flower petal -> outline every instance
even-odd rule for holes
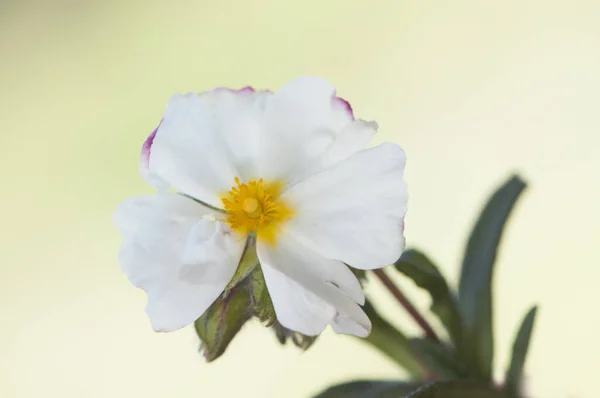
[[[352,291],[353,297],[362,296],[361,302],[365,301],[361,291],[359,295],[353,290],[360,286],[352,274],[357,286],[350,287],[353,283],[346,271],[350,272],[343,264],[326,259],[300,245],[291,238],[282,236],[275,247],[258,242],[257,251],[269,293],[273,302],[278,321],[285,327],[307,335],[318,335],[330,323],[336,332],[352,334],[363,337],[370,333],[371,324],[368,318],[357,303],[345,292]]]
[[[152,147],[149,157],[149,171],[166,181],[177,190],[216,207],[221,207],[219,195],[230,189],[236,176],[245,179],[255,176],[255,160],[258,155],[258,148],[263,123],[265,98],[270,94],[266,92],[256,92],[245,89],[236,91],[232,90],[218,89],[199,94],[174,95],[170,100],[165,110],[162,122],[153,140]]]
[[[324,154],[322,162],[324,168],[334,165],[338,163],[359,151],[366,148],[378,129],[378,123],[361,120],[356,120],[345,127],[340,133],[332,144]]]
[[[306,175],[306,169],[316,164],[320,156],[324,154],[343,130],[355,120],[350,105],[344,100],[335,96],[335,89],[325,80],[314,77],[304,77],[291,81],[274,94],[266,91],[255,91],[251,87],[235,90],[221,88],[198,94],[175,95],[169,101],[158,129],[149,136],[143,147],[140,163],[140,169],[145,179],[152,185],[160,189],[170,186],[214,207],[221,207],[220,196],[232,187],[234,176],[244,181],[261,178],[266,180],[293,183]]]
[[[206,218],[199,221],[193,228],[189,236],[181,258],[182,266],[180,272],[180,278],[195,284],[205,284],[205,294],[216,297],[222,292],[226,284],[230,282],[239,264],[246,242],[246,238],[232,233],[229,226],[219,221],[214,221]]]
[[[353,109],[348,101],[340,97],[335,97],[333,100],[333,108],[336,115],[336,121],[339,122],[339,127],[344,127],[349,121],[353,121],[354,119]]]
[[[332,324],[333,331],[339,334],[347,334],[356,336],[361,337],[367,337],[370,333],[371,326],[369,322],[369,328],[365,330],[364,326],[358,323],[347,317],[338,315],[336,319]]]
[[[343,128],[355,119],[346,102],[335,96],[335,88],[325,80],[317,77],[301,77],[291,81],[269,98],[265,112],[265,130],[260,149],[259,170],[262,177],[268,180],[283,180],[289,183],[296,181],[304,172],[305,168],[311,166],[313,160],[322,155],[332,143]]]
[[[157,331],[172,331],[188,325],[197,319],[220,294],[233,275],[238,264],[243,248],[227,229],[217,223],[206,218],[209,210],[191,200],[180,195],[166,194],[131,198],[121,204],[114,215],[114,221],[124,237],[119,258],[123,270],[133,285],[144,290],[148,297],[147,312],[153,327]]]
[[[342,261],[356,268],[365,269],[379,268],[391,264],[399,258],[404,248],[403,226],[407,200],[407,191],[403,176],[405,157],[403,150],[395,144],[387,143],[371,149],[362,150],[334,166],[297,184],[283,194],[282,199],[288,202],[296,212],[296,216],[284,225],[284,230],[324,257]]]
[[[151,133],[143,143],[142,148],[140,155],[140,162],[139,167],[140,173],[143,179],[150,185],[154,187],[161,192],[165,192],[169,188],[168,184],[164,180],[154,173],[151,172],[149,168],[149,160],[151,152],[154,139],[158,130],[158,125]]]
[[[323,152],[321,156],[311,161],[310,165],[305,168],[304,172],[297,174],[297,179],[302,180],[318,173],[340,162],[359,151],[366,148],[378,129],[377,123],[361,120],[357,120],[347,125],[337,136],[328,148]],[[288,183],[288,188],[292,185]]]

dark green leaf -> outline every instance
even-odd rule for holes
[[[421,252],[415,250],[406,250],[395,264],[396,269],[411,279],[420,287],[428,291],[432,299],[431,310],[436,314],[448,331],[455,344],[460,345],[461,341],[461,331],[460,316],[457,307],[457,300],[453,293],[451,292],[445,279],[434,264]]]
[[[446,380],[462,378],[469,378],[469,373],[465,365],[454,349],[440,342],[433,341],[428,339],[415,338],[410,340],[410,344],[413,350],[426,365],[436,380]]]
[[[526,185],[518,176],[513,176],[493,194],[482,211],[470,236],[467,246],[462,266],[459,290],[459,304],[461,312],[463,344],[460,345],[461,352],[473,372],[483,379],[490,379],[492,374],[493,350],[492,282],[494,264],[499,244],[505,224],[514,205]]]
[[[414,353],[406,336],[390,324],[377,313],[372,305],[367,301],[363,309],[370,319],[372,324],[372,330],[369,336],[360,340],[366,342],[372,345],[385,355],[397,363],[414,377],[418,379],[424,379],[427,375],[427,370]]]
[[[449,381],[435,382],[422,387],[406,396],[406,398],[507,398],[504,393],[490,386],[486,383],[478,381],[464,380],[453,380]]]
[[[416,383],[396,381],[371,381],[365,380],[363,381],[356,381],[338,385],[331,387],[313,398],[403,398],[420,386]]]
[[[252,316],[251,301],[247,287],[244,285],[240,285],[230,291],[229,295],[220,297],[209,308],[194,324],[196,332],[202,342],[202,350],[207,361],[210,362],[222,355],[229,344],[242,327]]]
[[[537,306],[533,306],[523,319],[523,321],[514,341],[510,366],[506,378],[506,385],[509,392],[514,396],[518,396],[521,384],[524,366],[535,321],[537,310]]]

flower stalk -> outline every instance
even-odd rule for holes
[[[439,342],[439,338],[427,320],[423,317],[409,300],[393,282],[382,269],[373,270],[374,275],[381,281],[386,288],[411,316],[423,331],[427,339],[434,341]]]

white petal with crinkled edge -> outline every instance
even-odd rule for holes
[[[237,90],[217,89],[210,92],[172,96],[165,110],[163,119],[153,139],[149,156],[149,172],[159,177],[177,190],[218,208],[222,205],[219,196],[230,189],[236,176],[244,179],[256,177],[255,167],[259,143],[263,128],[264,108],[265,99],[270,93],[247,90]]]
[[[285,327],[307,335],[319,335],[329,323],[337,333],[353,334],[362,338],[370,334],[371,324],[367,316],[353,298],[348,295],[349,287],[349,277],[346,271],[351,271],[334,266],[331,261],[302,246],[291,237],[282,235],[274,247],[258,242],[257,251],[267,287],[272,300],[278,321]],[[349,290],[354,291],[355,285]],[[343,284],[337,285],[342,280]]]
[[[324,167],[328,167],[344,160],[360,150],[365,149],[374,136],[378,128],[378,123],[361,120],[356,120],[345,127],[340,133],[332,144],[324,154],[322,161]]]
[[[316,77],[302,77],[290,81],[268,99],[265,113],[265,129],[260,148],[259,171],[261,176],[267,180],[280,180],[292,184],[304,175],[306,171],[330,146],[335,140],[337,136],[354,118],[348,103],[335,96],[336,92],[334,87],[324,79]]]
[[[307,272],[317,277],[321,280],[332,284],[336,286],[357,303],[363,305],[365,301],[365,296],[362,287],[354,273],[342,262],[325,258],[320,256],[313,262],[307,262],[304,266]],[[305,246],[292,235],[288,235],[283,237],[277,241],[277,247],[281,244],[287,246],[290,253],[309,253],[305,256],[313,256],[316,254],[311,254],[311,249]]]
[[[378,268],[392,263],[398,259],[404,248],[403,226],[407,200],[407,191],[403,176],[405,161],[404,151],[395,144],[388,143],[358,152],[332,167],[297,184],[283,194],[282,199],[290,203],[296,215],[283,226],[284,231],[291,234],[297,239],[324,257],[342,261],[355,268],[366,269]]]
[[[300,181],[318,173],[342,161],[360,150],[365,149],[375,134],[378,128],[378,123],[361,120],[356,120],[346,125],[328,148],[317,158],[313,160],[309,166],[305,168],[304,172],[297,174],[297,180]],[[287,186],[291,187],[292,183]]]
[[[160,125],[148,138],[144,144],[140,162],[140,169],[145,180],[160,190],[170,186],[215,207],[221,207],[219,196],[230,189],[236,176],[243,181],[260,178],[292,184],[305,176],[307,169],[313,170],[319,159],[354,120],[350,105],[344,100],[335,96],[335,88],[325,80],[315,77],[302,77],[291,81],[274,94],[266,91],[255,91],[249,87],[239,90],[232,90],[221,88],[197,94],[173,95],[166,108]]]
[[[232,277],[238,265],[245,242],[232,234],[228,227],[207,217],[209,210],[189,199],[176,194],[159,194],[128,199],[119,206],[114,216],[114,222],[122,233],[123,241],[119,257],[122,268],[132,284],[144,290],[148,297],[147,313],[154,329],[158,331],[173,331],[190,324],[200,317],[221,293]]]

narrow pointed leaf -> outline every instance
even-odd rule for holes
[[[490,386],[484,382],[468,380],[454,380],[448,381],[435,382],[422,387],[407,395],[406,398],[507,398],[504,392],[498,390]]]
[[[362,381],[355,381],[331,387],[313,398],[400,398],[404,397],[419,387],[418,383],[395,381],[373,381],[366,380]]]
[[[372,330],[369,336],[360,340],[370,344],[376,348],[403,368],[412,376],[417,379],[424,379],[427,375],[427,370],[417,357],[411,347],[407,337],[384,319],[377,313],[372,305],[367,301],[363,309],[370,319],[372,324]]]
[[[470,236],[463,261],[459,289],[459,304],[461,312],[463,332],[461,348],[461,353],[477,376],[484,379],[490,379],[492,374],[493,352],[492,284],[493,272],[497,251],[505,224],[513,207],[526,185],[518,176],[513,176],[493,194],[482,211]]]
[[[417,250],[406,250],[395,264],[396,269],[411,279],[420,287],[428,291],[432,299],[431,311],[436,314],[449,333],[454,343],[458,346],[461,342],[461,321],[457,306],[457,302],[456,298],[450,289],[445,279],[436,266],[426,255]]]
[[[436,380],[449,380],[454,379],[469,378],[469,373],[467,367],[454,349],[444,343],[420,338],[410,339],[410,344],[414,351],[425,364]]]
[[[518,396],[521,385],[522,377],[530,340],[534,326],[537,310],[537,306],[534,306],[526,315],[523,320],[519,330],[517,334],[513,345],[511,362],[506,377],[506,386],[509,392],[514,396]]]

